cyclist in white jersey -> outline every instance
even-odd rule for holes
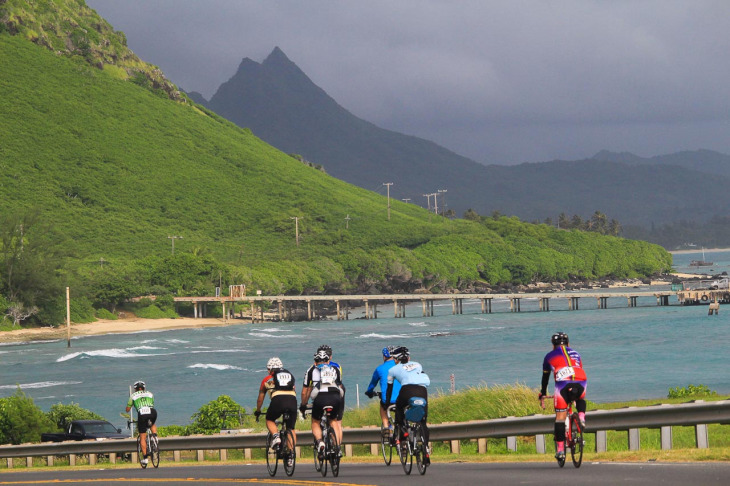
[[[146,390],[146,384],[142,381],[138,381],[133,384],[134,393],[129,397],[126,408],[126,412],[130,412],[132,407],[136,408],[138,419],[138,430],[140,438],[143,457],[142,463],[147,464],[146,436],[148,428],[147,421],[151,422],[150,430],[154,437],[157,435],[156,419],[157,419],[157,412],[154,406],[154,397],[152,393]]]
[[[311,426],[313,435],[317,444],[318,452],[323,452],[324,446],[320,422],[323,412],[323,406],[333,406],[330,422],[339,442],[342,443],[342,424],[339,418],[341,409],[344,405],[340,369],[330,365],[329,357],[324,350],[319,350],[314,357],[316,366],[305,376],[300,411],[304,414],[308,401],[312,397],[312,419]]]

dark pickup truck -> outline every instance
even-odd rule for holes
[[[41,435],[41,442],[58,442],[76,440],[76,441],[89,440],[124,439],[130,437],[127,435],[123,435],[121,429],[116,428],[109,422],[102,420],[77,420],[70,423],[67,433],[45,433]]]

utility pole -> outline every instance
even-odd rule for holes
[[[180,236],[168,236],[168,239],[171,239],[172,245],[172,255],[174,255],[175,245],[175,240],[177,239],[181,239],[184,237]]]
[[[412,199],[410,198],[404,198],[401,200],[407,203],[410,203],[408,202]]]
[[[387,187],[387,219],[390,220],[390,198],[389,194],[390,186],[394,184],[391,182],[387,182],[389,183],[383,183],[383,185]]]
[[[430,213],[431,209],[430,198],[432,194],[423,194],[423,196],[427,198],[427,208]]]
[[[433,193],[431,194],[434,198],[434,214],[438,215],[438,201],[437,197],[438,193]]]
[[[347,214],[345,219],[346,223],[346,229],[349,229],[349,222],[351,219],[349,216],[349,214]]]
[[[299,247],[299,240],[298,221],[299,217],[290,217],[291,220],[292,218],[295,222],[295,228],[296,242],[296,246]]]
[[[447,194],[447,190],[445,189],[440,189],[436,191],[442,195],[442,213],[446,214],[445,213],[446,209],[445,196],[446,192]]]

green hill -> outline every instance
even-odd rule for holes
[[[113,307],[122,297],[150,292],[196,295],[213,292],[214,286],[242,283],[269,293],[441,290],[558,279],[646,275],[669,268],[671,257],[659,247],[639,242],[522,223],[512,218],[446,221],[418,207],[393,200],[389,221],[386,198],[336,179],[270,146],[247,131],[194,104],[175,102],[154,89],[121,79],[114,69],[100,69],[81,55],[64,56],[7,29],[0,33],[0,88],[4,101],[0,106],[0,274],[0,308],[14,302],[42,307],[36,320],[53,323],[61,320],[61,286],[68,285],[97,306]],[[82,2],[57,0],[34,5],[82,6]],[[299,218],[300,245],[295,244],[295,217]],[[171,256],[171,236],[183,236],[175,242],[175,256]]]

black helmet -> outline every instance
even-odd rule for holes
[[[329,360],[329,356],[327,354],[325,350],[319,350],[315,353],[314,357],[314,361],[317,363],[324,362]]]
[[[400,361],[403,357],[408,358],[410,355],[408,348],[404,346],[398,346],[400,347],[396,347],[391,353],[391,356],[395,359]]]
[[[320,345],[317,349],[317,351],[325,351],[329,358],[330,357],[331,359],[332,353],[332,348],[328,345]]]
[[[142,389],[144,390],[146,386],[144,381],[143,383],[141,380],[134,383],[133,387],[135,390]]]
[[[569,339],[567,334],[562,332],[558,332],[554,334],[553,334],[551,338],[551,341],[553,345],[566,345],[569,343]]]

